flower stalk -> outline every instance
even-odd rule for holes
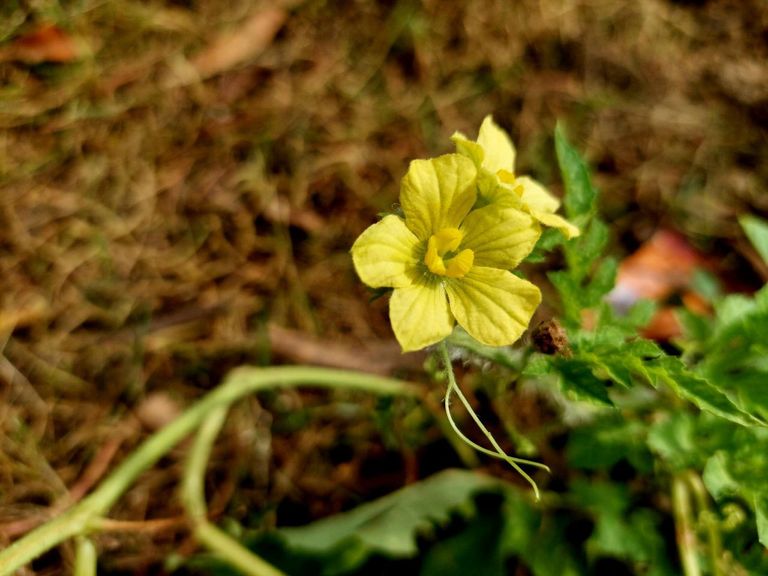
[[[536,500],[540,501],[540,493],[537,485],[530,475],[521,468],[520,464],[533,466],[550,472],[549,467],[541,463],[508,455],[501,447],[493,435],[482,422],[462,392],[457,384],[446,341],[442,341],[439,346],[440,355],[445,368],[448,380],[448,385],[444,402],[445,413],[453,429],[462,440],[476,450],[492,457],[502,459],[512,466],[532,487]],[[459,429],[454,420],[450,408],[450,399],[453,392],[458,397],[473,420],[493,446],[494,451],[481,446],[470,439]]]

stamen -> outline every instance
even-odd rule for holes
[[[460,246],[463,234],[458,228],[443,228],[429,238],[426,253],[424,257],[424,262],[429,270],[434,274],[454,278],[461,278],[471,269],[474,259],[474,252],[467,248],[457,254],[453,254]]]

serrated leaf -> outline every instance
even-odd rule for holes
[[[471,574],[475,576],[505,576],[506,574],[501,538],[505,520],[499,509],[494,510],[484,510],[482,515],[476,518],[461,532],[437,543],[422,554],[422,564],[419,576],[444,576],[452,574]]]
[[[547,273],[547,276],[559,293],[563,307],[563,314],[566,324],[577,327],[580,323],[580,312],[585,306],[581,300],[582,292],[581,287],[576,283],[571,275],[565,271],[555,271]]]
[[[768,222],[755,216],[750,215],[746,215],[739,218],[739,222],[747,236],[759,254],[762,258],[764,262],[768,263]]]
[[[629,326],[636,329],[645,327],[652,319],[658,307],[656,303],[652,300],[647,300],[643,299],[636,302],[627,312],[622,320]]]
[[[599,304],[603,297],[605,295],[612,290],[615,284],[618,267],[618,261],[614,258],[608,257],[601,262],[594,274],[591,281],[587,287],[587,299],[591,306],[595,306]]]
[[[588,167],[576,149],[569,144],[562,128],[559,124],[555,131],[555,145],[558,162],[565,189],[565,195],[563,201],[568,218],[578,222],[581,218],[590,215],[594,208],[597,193],[591,182]]]
[[[576,282],[582,282],[601,255],[608,242],[609,234],[607,226],[598,219],[593,219],[586,228],[580,237],[564,245],[564,251],[570,274],[574,277]]]
[[[460,510],[470,514],[473,509],[471,498],[477,492],[497,488],[502,484],[496,479],[463,470],[448,470],[374,501],[362,505],[352,510],[297,528],[282,528],[277,533],[289,547],[300,553],[330,555],[351,554],[343,564],[348,570],[358,565],[373,553],[399,557],[410,557],[418,552],[416,538],[436,525],[448,522],[453,512]]]
[[[613,407],[613,403],[608,395],[605,382],[595,376],[589,363],[579,359],[570,359],[556,358],[554,365],[561,376],[561,385],[565,391],[569,391],[578,399],[595,403],[600,405]]]
[[[530,377],[538,377],[553,373],[552,358],[543,354],[534,354],[529,358],[523,373],[523,375]]]
[[[762,424],[756,418],[740,408],[724,393],[704,378],[689,371],[679,359],[666,356],[659,359],[648,366],[648,373],[667,385],[680,396],[692,402],[700,408],[744,426],[753,426]]]
[[[601,359],[596,363],[606,371],[611,380],[627,388],[632,386],[632,365],[630,356],[623,354],[619,356],[608,356]]]

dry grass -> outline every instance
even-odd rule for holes
[[[358,233],[393,204],[408,160],[449,151],[449,135],[457,129],[472,135],[484,115],[491,112],[516,138],[521,168],[557,188],[551,141],[553,124],[560,119],[597,169],[604,207],[621,247],[630,248],[660,225],[676,228],[723,256],[723,273],[750,274],[737,252],[746,250],[733,216],[749,211],[768,212],[768,35],[768,13],[762,0],[612,2],[607,0],[330,2],[316,1],[284,3],[206,0],[162,3],[46,0],[0,7],[0,188],[0,377],[0,519],[7,540],[56,503],[65,502],[96,462],[95,478],[136,444],[153,424],[137,417],[152,392],[164,393],[169,413],[217,383],[224,371],[241,362],[297,361],[291,346],[269,341],[287,327],[313,343],[333,342],[344,363],[362,348],[377,356],[390,339],[384,301],[371,303],[352,270],[347,250]],[[224,495],[238,494],[217,506],[240,518],[251,508],[293,497],[314,513],[328,513],[349,497],[401,481],[385,475],[367,488],[360,464],[366,450],[382,450],[364,412],[335,423],[321,417],[305,432],[274,439],[271,456],[267,424],[256,403],[239,410],[218,454]],[[174,544],[186,551],[183,530],[173,528],[106,535],[99,544],[117,568],[133,569],[160,561]],[[175,455],[130,493],[114,517],[140,521],[178,515],[178,508],[168,496],[178,472]],[[319,398],[281,394],[269,401],[280,419],[296,411],[316,413]],[[43,23],[54,23],[63,33],[64,47],[20,43]],[[342,467],[325,456],[341,435],[360,444]]]

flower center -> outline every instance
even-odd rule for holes
[[[424,259],[424,263],[433,274],[455,278],[461,278],[471,269],[474,259],[474,254],[472,250],[466,249],[457,252],[463,237],[462,232],[456,228],[443,228],[429,238],[427,249]]]

